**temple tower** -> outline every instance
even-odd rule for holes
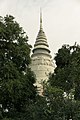
[[[32,51],[33,52],[31,56],[32,61],[31,66],[31,70],[35,73],[36,77],[37,81],[36,79],[36,84],[40,93],[42,92],[43,88],[42,84],[44,80],[47,80],[49,75],[49,73],[55,72],[54,71],[54,66],[51,55],[50,54],[49,45],[48,45],[46,36],[44,30],[43,32],[42,21],[42,13],[40,10],[40,28],[35,42],[34,47]]]

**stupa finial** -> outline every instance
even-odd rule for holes
[[[42,9],[40,7],[40,30],[44,29],[42,27]]]

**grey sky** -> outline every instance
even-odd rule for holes
[[[42,7],[43,15],[43,28],[46,34],[48,41],[53,57],[54,57],[54,53],[56,53],[59,48],[64,44],[68,44],[72,45],[76,42],[79,43],[80,41],[80,0],[0,0],[0,15],[2,16],[6,16],[4,15],[9,14],[13,15],[23,28],[27,33],[29,37],[29,43],[33,45],[35,41],[39,28],[39,13],[40,7]]]

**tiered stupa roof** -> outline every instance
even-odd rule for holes
[[[51,58],[48,42],[47,44],[47,40],[44,30],[43,32],[42,21],[42,12],[40,12],[40,30],[39,31],[34,45],[33,54],[34,56],[36,53],[39,54],[40,52],[40,50],[43,50],[41,52],[50,56]],[[36,51],[37,51],[37,52],[36,52]],[[39,52],[38,52],[38,51],[39,51]]]

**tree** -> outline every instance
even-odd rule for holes
[[[58,50],[58,52],[55,57],[56,64],[57,66],[54,72],[50,77],[49,80],[50,78],[50,84],[54,86],[56,86],[64,90],[64,92],[68,93],[67,94],[68,96],[70,92],[71,94],[72,89],[74,89],[76,93],[76,88],[78,91],[78,89],[80,82],[79,84],[80,79],[79,81],[80,77],[80,46],[75,44],[76,45],[72,46],[66,45],[62,46],[62,48]],[[77,93],[79,98],[79,95],[77,91]],[[77,99],[77,98],[78,97],[74,98]]]
[[[27,36],[22,28],[14,19],[14,17],[10,15],[8,17],[8,15],[5,17],[0,17],[0,108],[2,112],[3,117],[5,116],[10,117],[8,116],[14,117],[15,113],[21,112],[25,111],[28,104],[32,102],[35,98],[36,94],[36,88],[33,84],[35,83],[35,77],[33,73],[30,69],[29,66],[31,59],[30,60],[30,55],[31,45],[28,44],[28,36]],[[5,119],[7,119],[6,117]]]
[[[75,43],[76,44],[72,46],[66,45],[62,46],[62,48],[58,50],[58,52],[55,57],[56,65],[57,67],[55,69],[53,74],[50,74],[48,83],[49,87],[49,89],[51,89],[52,92],[51,92],[52,97],[52,98],[49,97],[50,95],[50,93],[48,94],[48,99],[52,99],[54,100],[52,104],[53,104],[53,106],[60,106],[59,107],[59,109],[57,109],[58,107],[55,107],[55,111],[54,109],[54,107],[52,107],[52,108],[55,112],[57,110],[59,112],[60,109],[62,113],[63,113],[61,118],[58,119],[62,119],[67,120],[71,119],[74,120],[74,119],[79,120],[80,118],[80,112],[79,108],[80,98],[80,46]],[[57,88],[56,95],[56,98],[58,97],[59,97],[58,92],[58,90],[59,91],[62,90],[63,92],[64,93],[59,95],[62,96],[63,96],[62,101],[63,103],[61,108],[60,104],[60,100],[58,98],[57,105],[53,103],[56,103],[56,99],[54,97],[55,95],[52,94],[53,92],[54,93],[56,89],[54,88]],[[58,118],[58,114],[56,114],[57,112],[52,114],[56,115]],[[53,119],[56,120],[56,118]],[[46,89],[47,90],[48,92],[48,89]],[[62,108],[64,109],[61,109]]]
[[[64,111],[63,113],[64,109],[64,103],[63,94],[63,90],[60,89],[56,87],[53,87],[49,85],[48,84],[45,90],[44,94],[46,97],[47,103],[47,107],[48,105],[46,112],[47,110],[47,120],[64,120]]]

